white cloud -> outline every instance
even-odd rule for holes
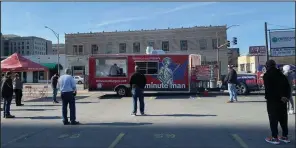
[[[252,14],[256,12],[255,10],[249,10],[245,11],[241,11],[228,13],[224,14],[227,16],[241,15],[243,15]]]
[[[141,20],[147,19],[161,15],[169,14],[175,12],[184,10],[194,8],[206,6],[218,3],[216,2],[200,2],[193,4],[189,4],[183,5],[170,9],[154,13],[148,16],[130,17],[119,19],[107,21],[104,21],[100,23],[95,25],[96,27],[100,27],[113,24],[117,24],[127,22]]]

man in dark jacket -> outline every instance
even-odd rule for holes
[[[58,74],[54,74],[56,75],[52,76],[51,81],[51,85],[53,92],[53,103],[60,103],[58,102],[56,96],[57,98],[57,94],[58,90],[57,87],[59,76]]]
[[[276,68],[276,63],[272,60],[268,60],[266,63],[266,68],[267,70],[263,77],[264,84],[265,88],[265,97],[267,104],[267,110],[269,118],[270,127],[272,135],[271,137],[265,138],[266,142],[274,144],[279,144],[281,140],[282,141],[286,143],[290,142],[287,136],[288,136],[288,123],[287,104],[290,93],[291,90],[287,79],[282,73],[279,69]],[[278,124],[279,122],[282,129],[282,136],[278,138]]]
[[[132,90],[133,102],[133,110],[132,115],[135,116],[136,116],[137,110],[137,101],[139,98],[140,107],[140,111],[141,115],[145,115],[144,110],[145,106],[144,101],[144,90],[146,83],[146,79],[145,75],[141,74],[139,71],[138,66],[135,66],[135,73],[131,76],[130,81],[130,86]]]
[[[13,81],[13,87],[15,94],[15,100],[16,106],[22,106],[25,105],[21,103],[22,98],[23,94],[22,92],[23,86],[22,82],[20,78],[19,73],[18,75],[16,72],[15,77]]]
[[[232,65],[228,65],[228,74],[225,79],[225,83],[229,84],[228,85],[228,89],[230,97],[230,101],[229,99],[228,103],[233,103],[231,102],[237,101],[237,92],[236,88],[237,80],[237,72],[234,70]]]
[[[2,97],[4,100],[3,107],[4,113],[3,111],[4,115],[3,117],[6,118],[12,118],[16,117],[12,115],[10,113],[10,108],[13,95],[13,86],[11,77],[12,73],[11,72],[7,72],[5,77],[2,80],[1,87],[1,91]]]

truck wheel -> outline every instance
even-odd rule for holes
[[[240,84],[236,85],[237,93],[239,95],[247,95],[249,92],[247,85],[244,83],[238,83]]]
[[[80,81],[78,81],[78,84],[82,84],[82,82]]]
[[[119,87],[116,91],[118,96],[124,97],[122,96],[127,96],[128,92],[127,94],[127,88],[125,87]]]

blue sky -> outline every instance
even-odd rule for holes
[[[234,46],[240,48],[242,54],[247,53],[249,46],[265,45],[264,26],[264,21],[274,25],[269,25],[269,29],[291,27],[295,28],[295,3],[291,2],[197,2],[193,3],[185,2],[181,3],[165,2],[108,2],[34,2],[2,2],[2,34],[14,34],[24,36],[36,36],[52,40],[55,44],[57,41],[54,35],[48,30],[44,28],[45,24],[61,34],[61,42],[64,43],[64,33],[93,32],[123,30],[132,30],[162,28],[171,28],[214,25],[241,25],[238,27],[233,27],[227,31],[227,37],[231,40],[234,36],[238,38],[238,45]]]

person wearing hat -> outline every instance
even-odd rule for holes
[[[4,98],[3,109],[4,110],[3,113],[4,113],[3,117],[6,118],[12,118],[16,117],[12,115],[10,113],[10,108],[13,95],[13,87],[11,75],[13,74],[11,72],[7,72],[5,77],[2,79],[1,84],[1,93],[3,100]]]
[[[228,89],[230,97],[229,101],[227,102],[229,103],[233,103],[234,101],[238,101],[237,98],[237,92],[236,88],[237,80],[237,72],[233,69],[233,65],[228,65],[228,73],[226,77],[225,76],[225,81],[228,85]]]
[[[65,69],[65,74],[61,76],[58,80],[58,88],[60,89],[61,93],[62,104],[62,108],[63,124],[66,125],[70,125],[68,124],[75,125],[80,124],[80,123],[76,121],[76,108],[75,104],[76,88],[76,84],[74,79],[72,75],[71,74],[71,69],[67,69],[69,68]],[[70,123],[68,120],[67,113],[67,109],[69,103],[70,113]]]
[[[284,65],[283,68],[283,73],[287,78],[289,82],[290,88],[291,89],[290,96],[288,99],[289,99],[288,106],[289,112],[287,112],[291,115],[294,114],[294,104],[293,95],[292,95],[294,87],[293,84],[293,73],[294,75],[296,74],[292,72],[291,67],[290,65]]]
[[[271,137],[266,137],[265,141],[272,144],[279,144],[280,142],[281,141],[285,143],[289,143],[290,141],[288,138],[288,123],[287,102],[289,101],[290,93],[291,90],[287,79],[283,73],[278,69],[276,68],[276,64],[274,60],[268,60],[266,63],[266,68],[267,70],[263,77],[264,84],[265,88],[265,97],[267,104],[267,110],[269,118],[270,127],[272,135]],[[282,136],[278,137],[278,124],[279,122],[282,129]]]
[[[22,91],[23,87],[23,83],[21,81],[19,74],[18,75],[16,72],[15,77],[13,81],[13,87],[15,94],[15,100],[16,106],[22,106],[25,105],[21,103],[22,98],[23,94]]]

